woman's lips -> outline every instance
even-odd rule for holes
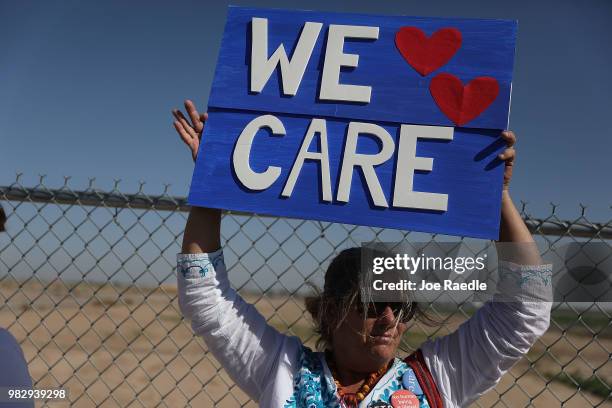
[[[371,335],[372,342],[375,344],[392,344],[394,340],[394,337],[392,333],[382,333],[384,334],[376,335]]]

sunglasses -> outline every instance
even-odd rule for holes
[[[416,309],[412,303],[400,302],[372,302],[367,305],[367,310],[364,310],[364,305],[360,302],[358,302],[357,307],[358,312],[368,318],[381,318],[388,306],[392,312],[395,318],[401,316],[400,322],[406,323],[411,320],[414,315]]]

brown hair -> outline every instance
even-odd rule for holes
[[[311,285],[315,293],[305,299],[305,307],[312,317],[315,325],[315,330],[319,337],[316,343],[317,349],[322,350],[331,349],[331,343],[334,331],[338,329],[345,319],[352,308],[356,307],[361,310],[367,310],[367,300],[361,296],[360,278],[363,272],[361,267],[362,261],[362,248],[355,247],[341,251],[330,263],[325,274],[323,291],[318,290],[315,286]],[[410,313],[406,321],[416,317],[425,321],[430,320],[416,302],[409,302],[408,306]]]

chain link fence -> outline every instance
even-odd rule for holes
[[[91,180],[88,187],[74,192],[69,179],[52,190],[45,186],[44,176],[37,185],[22,185],[19,175],[11,186],[0,187],[0,201],[8,217],[7,232],[0,235],[0,324],[16,337],[23,348],[35,388],[63,388],[69,391],[68,401],[36,402],[39,406],[166,407],[256,406],[231,380],[181,316],[177,303],[175,264],[188,209],[185,199],[171,196],[167,185],[158,195],[146,195],[144,184],[133,194],[123,194],[117,181],[112,189],[99,190]],[[314,346],[314,334],[304,309],[303,296],[309,293],[308,281],[320,287],[327,264],[340,250],[373,240],[386,241],[442,242],[457,238],[411,232],[235,213],[225,213],[222,226],[224,251],[233,286],[279,330],[298,336],[308,345]],[[573,304],[568,302],[554,304],[550,329],[498,385],[473,405],[481,407],[610,407],[612,335],[610,303]],[[561,246],[571,242],[603,244],[611,254],[612,222],[594,223],[588,220],[584,206],[575,220],[558,219],[554,205],[545,217],[533,217],[522,204],[523,217],[545,253],[556,253]],[[404,354],[414,350],[428,337],[446,335],[474,312],[467,304],[448,311],[430,307],[429,313],[442,324],[431,327],[414,322],[402,344]],[[466,246],[475,248],[484,241],[461,239]]]

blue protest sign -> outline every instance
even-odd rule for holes
[[[513,21],[375,16],[230,7],[209,102],[209,113],[188,199],[194,205],[311,219],[496,239],[498,234],[503,164],[495,158],[504,146],[498,136],[508,120],[516,25]]]

